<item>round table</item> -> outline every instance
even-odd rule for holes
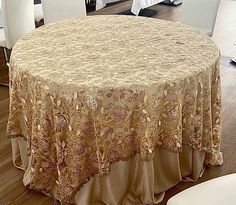
[[[128,160],[137,156],[143,161],[149,162],[153,160],[157,151],[164,150],[170,153],[180,153],[187,148],[205,153],[203,160],[205,164],[214,165],[222,164],[222,155],[220,151],[221,131],[221,97],[219,67],[219,50],[211,39],[206,35],[184,25],[166,21],[148,18],[124,16],[90,16],[82,18],[77,18],[43,26],[24,36],[13,48],[10,64],[10,94],[11,98],[8,128],[8,135],[13,136],[13,158],[16,162],[20,140],[26,139],[29,158],[23,167],[30,176],[27,183],[33,188],[53,196],[62,202],[71,203],[74,195],[85,184],[95,176],[104,176],[109,175],[110,167],[115,163]]]

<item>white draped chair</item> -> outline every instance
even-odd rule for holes
[[[44,23],[46,24],[62,20],[75,17],[86,16],[86,9],[85,0],[42,0],[42,5],[44,17]]]
[[[42,6],[41,4],[35,4],[34,7],[34,18],[36,23],[37,23],[41,20],[43,19],[43,15]],[[1,0],[0,3],[0,27],[4,26],[3,25],[2,20],[2,11]]]
[[[4,51],[4,55],[6,62],[8,62],[7,49],[11,49],[19,38],[20,38],[26,33],[31,31],[35,28],[34,17],[34,7],[33,0],[1,0],[2,10],[2,18],[3,28],[0,28],[0,47],[2,47]]]
[[[220,1],[221,0],[184,0],[182,5],[181,12],[180,22],[187,25],[191,26],[211,36],[213,35],[214,28],[217,15],[218,8]]]
[[[0,27],[4,26],[3,25],[2,20],[2,11],[1,0],[0,3]]]
[[[167,205],[235,205],[236,203],[236,195],[235,191],[236,183],[236,174],[232,174],[213,179],[187,189],[172,197],[167,203]]]
[[[42,4],[41,3],[39,4],[35,4],[34,7],[34,18],[36,23],[38,23],[43,19],[44,19],[43,11],[42,8]]]

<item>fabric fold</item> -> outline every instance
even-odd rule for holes
[[[123,205],[144,204],[151,205],[160,203],[164,197],[165,191],[182,181],[195,181],[202,175],[204,168],[205,152],[192,149],[188,147],[184,147],[182,153],[175,153],[161,148],[156,150],[152,161],[143,161],[138,154],[126,161],[121,161],[111,165],[110,173],[104,176],[96,175],[75,194],[73,201],[74,204],[79,205],[98,205],[102,204],[111,205],[115,205],[119,204]],[[24,170],[23,184],[30,187],[31,179],[31,157],[27,154],[28,142],[23,138],[19,137],[12,139],[13,159],[16,167]]]

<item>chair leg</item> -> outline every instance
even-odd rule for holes
[[[7,48],[3,48],[4,59],[6,64],[7,64],[8,67],[9,65],[9,60],[7,52]]]

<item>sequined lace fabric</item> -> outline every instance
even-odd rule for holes
[[[220,53],[213,41],[206,35],[184,25],[166,21],[148,18],[124,16],[90,16],[88,17],[76,18],[43,26],[24,36],[13,48],[10,64],[10,113],[7,132],[10,137],[23,137],[28,143],[28,149],[31,160],[31,174],[30,187],[41,191],[65,203],[72,203],[73,197],[78,190],[96,174],[109,174],[109,165],[122,160],[126,160],[139,153],[142,160],[152,160],[154,151],[160,147],[175,152],[181,152],[183,146],[188,146],[206,152],[205,164],[216,165],[222,164],[222,155],[220,151],[221,135],[221,93],[219,69],[219,63]]]

